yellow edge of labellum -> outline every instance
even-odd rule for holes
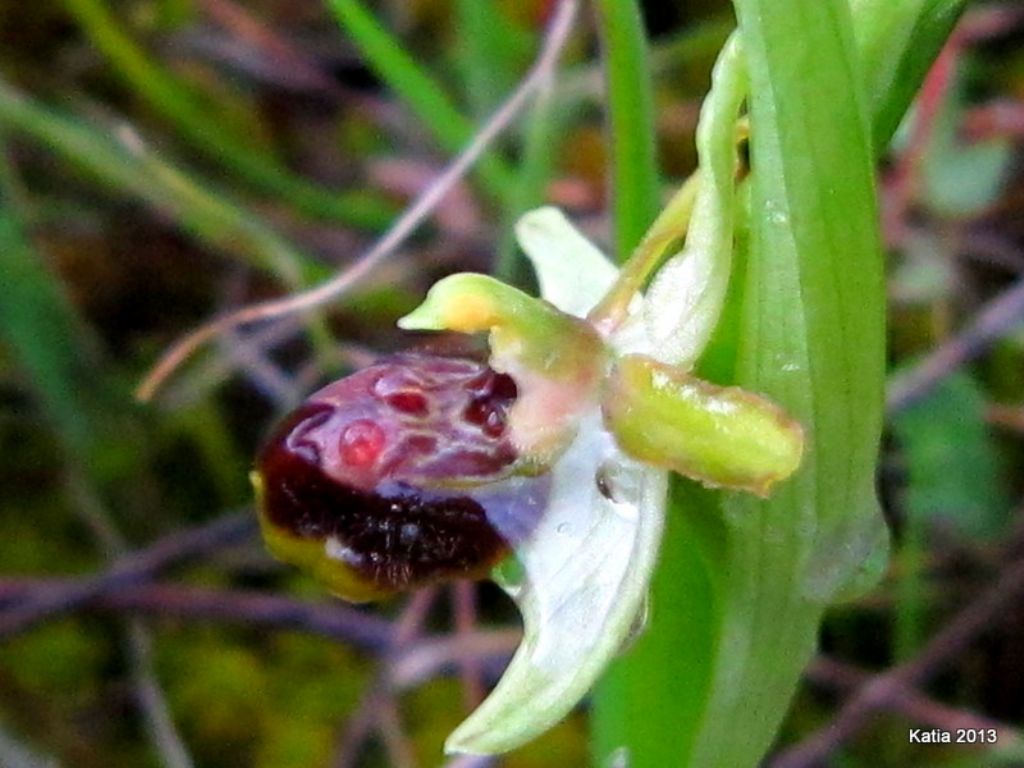
[[[270,521],[264,511],[263,496],[263,480],[257,471],[252,471],[249,476],[255,491],[257,511],[263,539],[269,551],[279,560],[307,571],[335,595],[347,601],[357,603],[377,600],[390,596],[394,591],[378,587],[340,560],[330,557],[327,552],[327,539],[304,538],[295,535]]]
[[[719,387],[689,375],[679,369],[640,355],[629,355],[617,360],[602,396],[602,407],[607,424],[624,452],[644,462],[669,469],[713,487],[747,491],[762,497],[767,496],[776,482],[786,479],[799,467],[803,451],[803,430],[799,424],[769,400],[735,387]]]

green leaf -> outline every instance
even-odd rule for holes
[[[772,397],[804,426],[809,444],[801,469],[766,502],[734,493],[705,491],[682,481],[674,485],[665,558],[687,593],[668,577],[656,576],[652,627],[610,677],[597,704],[598,760],[602,761],[623,748],[631,766],[756,766],[770,744],[804,666],[814,649],[818,624],[826,603],[870,578],[886,539],[873,488],[882,417],[884,298],[872,164],[873,154],[849,9],[845,0],[736,0],[741,40],[750,69],[751,174],[750,239],[737,259],[738,348],[712,348],[704,357],[732,358],[731,375],[725,382]],[[700,624],[658,619],[675,612],[700,618]]]
[[[752,215],[742,337],[736,372],[739,383],[773,396],[805,424],[814,450],[800,474],[806,478],[806,501],[814,501],[818,526],[817,545],[834,536],[849,541],[850,528],[877,523],[874,478],[881,429],[884,358],[884,287],[874,184],[873,155],[854,57],[851,20],[844,2],[791,1],[792,13],[769,12],[763,0],[736,3],[752,72]],[[823,599],[842,582],[841,566],[833,579],[812,586]]]
[[[823,606],[860,575],[884,528],[875,497],[874,480],[882,423],[884,368],[884,290],[869,130],[855,58],[852,21],[843,0],[792,0],[783,7],[760,0],[739,0],[736,5],[751,73],[752,221],[735,383],[774,398],[806,427],[809,449],[798,475],[765,503],[726,494],[717,500],[730,527],[720,589],[720,632],[710,697],[695,751],[695,763],[707,763],[713,752],[725,748],[715,759],[734,766],[754,764],[768,745],[813,648]]]
[[[966,4],[966,0],[852,0],[851,5],[860,64],[872,127],[873,145],[878,153],[884,150],[897,128],[929,69],[951,32]]]

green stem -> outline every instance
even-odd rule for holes
[[[305,214],[370,229],[377,229],[386,225],[393,213],[392,207],[374,196],[361,192],[339,192],[325,188],[293,174],[210,114],[208,108],[186,86],[160,67],[132,40],[103,0],[65,0],[66,5],[94,44],[109,60],[119,75],[136,93],[173,124],[199,149],[263,191],[286,200]]]
[[[656,162],[656,129],[647,42],[639,4],[633,0],[595,0],[599,30],[603,45],[604,67],[607,90],[609,136],[612,158],[612,177],[610,187],[612,191],[615,253],[619,262],[624,261],[639,242],[660,208],[659,179]]]
[[[683,239],[687,232],[700,186],[700,174],[697,170],[684,182],[647,231],[643,239],[623,266],[613,287],[588,315],[588,319],[604,331],[615,329],[625,317],[630,301],[641,290],[664,258],[670,245]]]
[[[854,24],[843,0],[737,0],[743,41],[752,68],[751,242],[739,245],[735,302],[737,332],[724,349],[717,340],[710,351],[728,360],[728,381],[773,397],[806,426],[810,446],[801,471],[766,503],[708,491],[675,479],[661,562],[653,580],[652,625],[604,681],[594,704],[596,763],[606,766],[620,754],[629,766],[756,766],[770,744],[815,643],[818,624],[827,603],[863,587],[884,560],[884,532],[872,493],[882,408],[884,294],[871,175],[873,152],[884,146],[943,40],[961,2],[915,1],[913,19],[883,0],[854,2]]]

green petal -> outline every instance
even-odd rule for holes
[[[583,321],[562,312],[550,303],[534,297],[484,274],[460,273],[442,279],[430,289],[425,301],[415,310],[398,321],[399,327],[409,330],[449,330],[467,333],[486,331],[491,333],[492,350],[496,356],[513,355],[523,363],[537,370],[556,376],[576,368],[580,358],[597,355],[602,345],[595,332]]]
[[[644,603],[661,536],[667,492],[667,473],[627,458],[616,448],[613,438],[601,428],[595,411],[552,471],[551,503],[538,528],[516,552],[523,576],[520,583],[503,584],[524,615],[524,639],[495,690],[447,740],[446,751],[479,754],[499,753],[514,749],[548,729],[571,711],[630,637]]]
[[[804,445],[801,426],[768,400],[736,387],[718,387],[689,375],[676,368],[639,355],[628,355],[617,361],[602,397],[602,405],[606,421],[624,451],[636,459],[672,470],[710,486],[744,490],[766,497],[774,483],[791,475],[799,465]]]
[[[701,172],[701,180],[683,250],[668,261],[652,282],[645,307],[645,324],[657,359],[689,368],[704,349],[718,321],[724,302],[731,268],[735,214],[735,175],[737,164],[735,123],[747,90],[746,66],[739,46],[733,37],[723,50],[715,67],[712,89],[702,108],[697,137],[697,146]]]

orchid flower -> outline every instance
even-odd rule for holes
[[[712,487],[764,495],[798,468],[803,448],[802,427],[757,393],[715,386],[691,372],[719,319],[728,283],[733,234],[737,161],[734,125],[746,90],[740,49],[730,43],[720,60],[697,134],[702,176],[684,246],[657,273],[645,295],[640,290],[650,268],[681,235],[681,197],[669,204],[632,260],[621,272],[555,208],[540,208],[520,218],[516,237],[538,274],[540,300],[482,274],[453,274],[434,285],[421,306],[398,322],[404,330],[488,333],[487,361],[409,354],[383,361],[317,392],[277,430],[260,457],[255,478],[265,539],[275,555],[310,569],[335,592],[349,600],[367,600],[439,580],[491,575],[515,601],[525,621],[523,641],[493,692],[447,740],[447,752],[487,754],[509,751],[545,731],[572,710],[631,636],[642,629],[646,595],[661,543],[670,470]]]

